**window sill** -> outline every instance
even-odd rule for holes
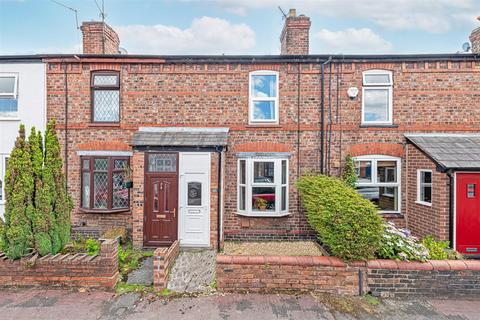
[[[425,202],[417,200],[417,201],[414,202],[417,204],[422,205],[430,207],[432,207],[432,203]]]
[[[367,123],[363,123],[358,127],[363,128],[397,128],[400,127],[396,124],[383,124]]]
[[[21,119],[16,117],[4,117],[0,116],[0,121],[21,121]]]
[[[103,123],[99,122],[94,122],[96,123],[89,123],[88,126],[91,127],[120,127],[120,123],[111,123],[107,122]]]
[[[130,212],[130,208],[116,209],[109,210],[97,209],[89,209],[81,208],[78,210],[82,213],[95,214],[114,214],[121,213]]]
[[[236,214],[240,216],[255,218],[276,218],[289,216],[292,214],[288,212],[278,213],[270,213],[254,212],[256,213],[238,212],[237,210]]]
[[[249,124],[245,126],[248,128],[279,128],[283,127],[279,124],[277,123],[249,123]]]
[[[401,212],[387,211],[379,211],[380,215],[385,218],[404,218],[404,216]]]

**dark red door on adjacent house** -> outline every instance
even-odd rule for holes
[[[456,178],[456,250],[465,254],[480,254],[480,173],[457,173]]]
[[[146,177],[145,196],[144,238],[144,245],[149,246],[160,246],[169,245],[177,240],[178,210],[177,206],[178,202],[178,175],[172,175],[165,176],[159,175],[149,175]]]

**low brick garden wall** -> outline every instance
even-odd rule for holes
[[[170,269],[173,267],[173,264],[178,256],[180,248],[179,241],[177,240],[169,247],[165,247],[157,248],[154,252],[154,288],[157,290],[161,290],[166,288],[168,283],[168,277]]]
[[[10,260],[2,253],[0,253],[0,286],[35,286],[39,285],[50,286],[82,287],[110,289],[114,287],[119,279],[118,264],[118,244],[117,240],[104,240],[101,245],[98,255],[92,256],[85,254],[65,254],[47,255],[43,257],[38,257],[25,258],[17,260]]]
[[[389,297],[411,295],[451,296],[480,296],[480,261],[466,260],[431,261],[423,263],[386,260],[373,260],[366,262],[356,262],[348,264],[339,259],[332,257],[257,256],[245,256],[217,255],[216,277],[218,288],[224,291],[251,291],[256,292],[279,291],[312,291],[348,295],[358,295],[370,292],[376,296]]]

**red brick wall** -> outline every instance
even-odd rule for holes
[[[407,144],[406,150],[407,160],[407,174],[406,178],[407,192],[407,226],[416,236],[423,237],[428,235],[432,235],[441,240],[449,240],[449,177],[444,173],[437,172],[435,164],[418,149],[411,144]],[[423,204],[417,203],[417,169],[425,169],[432,170],[432,206],[427,206]]]
[[[118,242],[115,240],[106,240],[102,242],[99,254],[95,256],[89,256],[85,254],[63,254],[49,255],[36,259],[22,259],[14,261],[10,260],[0,253],[0,286],[32,286],[36,285],[53,286],[78,287],[103,288],[114,288],[119,278],[118,265]]]
[[[319,64],[305,64],[286,63],[264,64],[259,63],[177,64],[168,63],[161,59],[125,59],[108,59],[84,60],[70,63],[68,67],[69,101],[68,127],[69,147],[69,177],[68,186],[76,205],[73,215],[73,222],[107,228],[112,225],[135,225],[131,213],[119,214],[84,214],[78,211],[80,188],[79,157],[76,153],[80,144],[95,141],[114,141],[130,145],[132,134],[141,126],[221,126],[230,128],[229,146],[225,156],[224,228],[226,239],[266,239],[277,238],[294,239],[311,237],[312,233],[299,203],[294,185],[298,176],[308,171],[318,172],[320,159],[319,111],[320,107]],[[326,144],[326,150],[330,150],[331,158],[325,162],[333,175],[340,174],[345,156],[349,150],[372,152],[377,149],[364,149],[368,145],[396,146],[380,152],[397,152],[405,143],[404,132],[459,132],[476,131],[480,124],[480,109],[471,108],[477,101],[480,90],[477,84],[480,70],[480,62],[428,61],[426,62],[372,63],[361,62],[332,65],[332,102],[328,100],[330,69],[326,67],[326,128],[331,130],[331,148]],[[237,147],[249,143],[284,144],[291,150],[289,183],[290,187],[290,216],[282,218],[242,218],[236,214]],[[394,126],[385,128],[361,127],[361,91],[357,99],[350,100],[345,93],[350,86],[362,87],[362,72],[371,69],[384,69],[393,71],[393,94]],[[248,125],[248,74],[251,70],[279,70],[280,88],[279,125]],[[90,73],[94,70],[118,70],[121,76],[121,120],[117,126],[100,126],[90,123]],[[56,118],[60,142],[64,143],[64,74],[59,60],[49,60],[47,79],[48,119]],[[406,207],[405,159],[402,160],[402,214]],[[132,195],[132,207],[140,210],[143,194]],[[337,79],[341,80],[337,100]]]
[[[99,22],[83,22],[81,29],[83,36],[83,54],[119,54],[119,38],[117,34],[110,26],[105,23]]]
[[[167,288],[168,280],[169,273],[179,253],[180,247],[179,241],[177,239],[170,247],[166,247],[158,248],[154,251],[154,271],[153,276],[154,280],[153,283],[156,290],[161,290]]]

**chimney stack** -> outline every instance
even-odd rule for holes
[[[97,22],[93,21],[91,22],[83,22],[81,29],[83,36],[83,54],[119,54],[119,38],[117,34],[110,26],[103,22]]]
[[[472,53],[479,54],[480,54],[480,26],[472,31],[469,38],[471,43],[471,47]],[[476,19],[480,21],[480,16],[479,15]]]
[[[285,23],[280,37],[281,45],[281,55],[309,55],[309,32],[311,24],[309,17],[302,15],[296,16],[296,9],[290,9],[288,15],[285,19]]]

